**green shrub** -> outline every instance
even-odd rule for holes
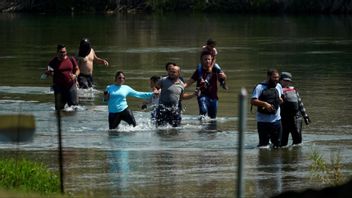
[[[23,159],[18,160],[10,159],[0,160],[0,188],[11,190],[17,190],[27,192],[35,192],[43,194],[55,193],[60,191],[59,178],[57,175],[50,171],[47,167],[42,164],[33,162]]]

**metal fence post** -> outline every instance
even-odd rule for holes
[[[246,130],[247,120],[247,92],[245,88],[241,88],[241,90],[239,96],[239,124],[238,145],[238,162],[237,183],[237,198],[242,198],[243,196],[244,183],[243,182],[243,147],[244,131]]]
[[[64,181],[63,164],[63,160],[62,143],[62,137],[61,120],[61,113],[59,109],[57,111],[56,109],[57,119],[58,139],[58,158],[59,164],[60,182],[60,190],[63,195],[64,193]]]

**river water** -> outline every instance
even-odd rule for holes
[[[0,14],[0,114],[25,113],[34,114],[36,121],[36,130],[32,141],[21,143],[0,142],[1,156],[24,157],[45,163],[53,170],[58,170],[57,149],[57,128],[52,94],[49,87],[52,81],[39,79],[47,64],[54,55],[58,43],[65,43],[70,54],[76,54],[81,37],[89,37],[97,55],[110,61],[110,68],[95,64],[94,77],[98,92],[87,101],[82,101],[77,111],[63,113],[62,123],[64,160],[64,182],[65,192],[73,196],[98,197],[234,197],[236,193],[238,132],[238,96],[241,87],[245,87],[250,94],[255,84],[265,79],[267,69],[273,67],[293,73],[294,84],[298,89],[312,122],[309,126],[304,126],[303,146],[274,150],[260,150],[256,148],[258,141],[254,111],[250,112],[248,104],[248,125],[244,137],[244,197],[268,197],[287,190],[299,190],[324,186],[321,180],[314,179],[310,170],[312,152],[318,151],[329,164],[332,157],[340,156],[342,166],[341,170],[346,179],[351,176],[352,120],[351,86],[352,82],[352,18],[347,16],[259,16],[175,14],[163,15],[62,16],[40,15]],[[148,91],[148,78],[153,75],[165,75],[164,64],[170,61],[178,63],[182,68],[182,76],[188,79],[198,64],[200,48],[210,36],[217,41],[219,54],[217,60],[228,76],[229,91],[219,90],[219,110],[217,119],[200,122],[197,118],[198,111],[195,99],[183,101],[184,110],[182,125],[177,128],[164,127],[156,129],[149,121],[150,114],[140,110],[141,100],[129,98],[128,102],[135,115],[138,124],[135,128],[122,124],[118,132],[108,132],[107,107],[103,101],[101,92],[107,84],[112,83],[115,72],[122,69],[126,74],[126,83],[137,90]],[[187,90],[193,91],[194,87]]]

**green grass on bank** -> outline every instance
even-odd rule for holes
[[[40,163],[32,162],[28,160],[24,159],[20,159],[16,160],[12,159],[0,159],[0,189],[8,191],[13,191],[26,193],[26,192],[42,194],[54,194],[60,192],[60,181],[57,173],[51,171],[44,165]]]

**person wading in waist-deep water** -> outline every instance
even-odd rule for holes
[[[218,105],[218,94],[217,96],[218,88],[217,81],[220,79],[226,80],[226,74],[222,71],[220,67],[212,64],[213,56],[208,52],[206,51],[201,54],[201,64],[199,64],[197,68],[194,72],[191,78],[185,83],[185,87],[191,86],[195,82],[197,82],[197,89],[199,89],[198,100],[200,119],[203,119],[206,115],[211,118],[216,118]]]
[[[143,99],[147,99],[151,98],[155,94],[159,94],[159,92],[139,92],[133,89],[129,85],[124,85],[125,81],[125,75],[122,71],[118,71],[115,76],[115,83],[107,86],[104,95],[104,100],[108,102],[108,106],[109,116],[108,114],[109,129],[113,129],[117,128],[121,121],[122,120],[126,122],[130,125],[136,126],[136,122],[134,117],[132,111],[128,109],[127,99],[128,95],[130,97],[140,98]]]
[[[148,100],[144,101],[141,107],[142,110],[149,110],[151,113],[151,117],[152,123],[155,123],[156,119],[156,109],[159,103],[159,95],[155,95],[155,94]],[[160,76],[152,75],[149,80],[149,84],[151,91],[156,92],[160,92],[160,88],[157,88],[156,85],[159,80],[160,80]]]
[[[167,77],[169,73],[169,69],[174,66],[177,66],[177,64],[173,62],[167,62],[165,65],[165,69],[167,73],[166,76],[163,77]],[[182,103],[182,99],[179,100],[179,105],[178,107],[182,113],[183,108]],[[185,83],[184,79],[181,75],[181,71],[180,70],[180,74],[179,79],[183,82],[181,83]]]
[[[98,57],[95,52],[91,45],[90,41],[87,38],[83,38],[80,43],[78,57],[78,62],[80,70],[80,75],[78,76],[79,88],[83,89],[87,89],[93,87],[93,63],[96,63],[103,64],[106,66],[110,65],[109,64],[107,60]]]
[[[46,70],[45,74],[49,76],[53,76],[53,87],[55,99],[55,109],[58,110],[64,109],[66,102],[68,106],[78,105],[78,101],[76,79],[80,72],[78,65],[74,57],[69,57],[67,54],[67,50],[65,46],[60,43],[57,47],[57,54],[49,63]]]
[[[184,83],[180,79],[180,67],[176,65],[171,65],[168,70],[168,76],[162,78],[157,82],[156,87],[161,89],[159,100],[159,104],[156,110],[156,126],[162,126],[168,124],[174,127],[180,126],[181,121],[181,110],[179,106],[181,99],[189,99],[193,97],[195,93],[190,94],[188,93],[184,93]]]
[[[280,76],[280,83],[283,89],[283,102],[280,107],[281,107],[281,115],[282,131],[281,146],[283,147],[287,146],[289,134],[291,133],[292,139],[292,144],[293,146],[302,144],[302,128],[303,118],[307,126],[311,121],[305,110],[304,105],[296,88],[292,86],[290,86],[292,82],[292,74],[288,72],[282,72]]]
[[[267,72],[267,78],[264,82],[257,84],[253,91],[251,100],[251,104],[257,107],[256,117],[257,123],[257,127],[259,138],[259,148],[269,148],[269,139],[275,148],[279,148],[280,144],[282,129],[280,111],[280,105],[282,102],[281,94],[283,93],[281,85],[277,82],[279,82],[279,74],[278,70],[274,69],[269,69]]]

